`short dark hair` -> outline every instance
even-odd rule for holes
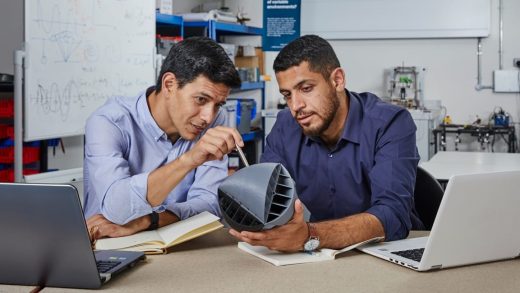
[[[167,57],[164,61],[157,81],[156,88],[157,92],[161,92],[162,80],[165,73],[170,72],[174,74],[178,83],[178,87],[181,88],[193,81],[200,75],[202,75],[215,83],[221,83],[229,87],[239,87],[241,83],[238,73],[234,65],[222,47],[212,39],[205,37],[190,37],[172,46]]]
[[[273,67],[275,73],[289,69],[291,67],[300,65],[302,62],[307,61],[311,71],[321,73],[326,78],[328,78],[334,69],[340,67],[340,63],[331,45],[324,39],[315,35],[305,35],[294,40],[285,46],[279,53],[274,62]]]

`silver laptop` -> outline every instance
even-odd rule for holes
[[[453,176],[449,181],[437,214],[429,237],[414,238],[366,245],[358,248],[364,252],[403,266],[419,271],[424,271],[515,258],[520,256],[520,195],[519,191],[520,181],[520,171],[503,172]]]
[[[29,285],[46,287],[98,288],[116,274],[132,266],[145,257],[142,252],[110,251],[93,251],[91,245],[77,190],[74,186],[63,184],[40,184],[0,183],[0,284]]]

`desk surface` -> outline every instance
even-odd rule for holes
[[[421,163],[420,166],[422,167],[431,174],[438,180],[448,180],[452,175],[469,174],[505,171],[520,170],[520,154],[516,153],[497,153],[475,152],[447,152],[442,151],[435,154],[429,161]]]
[[[103,287],[103,292],[282,292],[420,292],[424,289],[429,292],[517,292],[520,287],[520,259],[455,268],[423,273],[414,271],[356,251],[348,252],[339,256],[336,260],[314,263],[277,267],[243,252],[236,247],[236,241],[227,233],[227,229],[222,229],[210,234],[180,245],[167,255],[149,256],[146,261],[112,280]],[[0,292],[28,292],[30,287],[0,285]],[[73,291],[60,288],[45,288],[42,292],[68,292]],[[413,236],[422,236],[425,232],[414,232]]]

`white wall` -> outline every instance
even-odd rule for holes
[[[83,166],[83,159],[84,153],[83,149],[84,143],[84,136],[76,136],[72,137],[67,137],[62,139],[64,148],[64,152],[59,144],[56,148],[49,147],[48,152],[48,170],[57,169],[61,170],[75,168],[79,168]]]
[[[470,123],[475,120],[475,115],[486,118],[496,105],[500,105],[512,114],[517,122],[520,112],[520,94],[496,94],[489,90],[476,91],[477,61],[476,53],[477,47],[477,39],[417,39],[415,40],[382,40],[360,41],[336,41],[332,42],[340,60],[347,73],[348,87],[358,91],[371,91],[379,95],[384,94],[383,69],[400,65],[403,61],[406,65],[419,65],[427,68],[424,81],[425,87],[425,99],[441,99],[455,123]],[[513,57],[520,57],[520,19],[515,15],[520,9],[520,2],[515,0],[504,0],[503,27],[504,69],[513,67]],[[498,68],[498,0],[493,1],[491,33],[490,37],[483,39],[482,71],[483,75],[483,84],[492,85],[492,71]]]

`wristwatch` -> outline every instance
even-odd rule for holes
[[[145,230],[149,231],[152,230],[156,230],[158,228],[159,224],[159,214],[154,211],[153,212],[149,214],[151,221],[151,222],[147,229]]]
[[[319,247],[320,243],[319,237],[316,231],[315,224],[313,223],[307,223],[309,234],[309,238],[304,244],[304,251],[309,252],[315,251],[318,247]]]

